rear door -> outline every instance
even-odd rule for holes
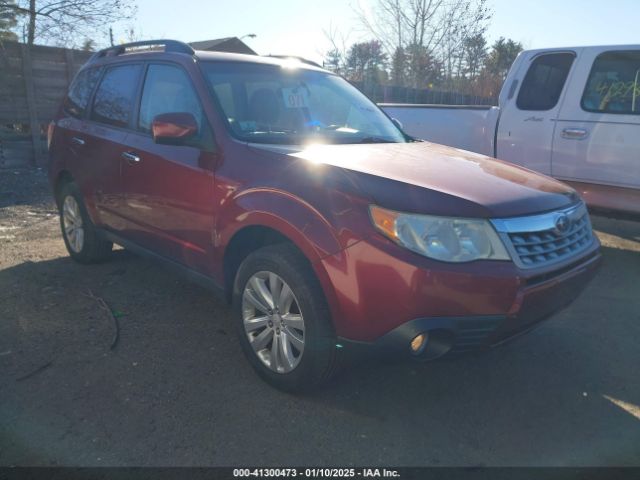
[[[513,96],[504,107],[499,122],[497,141],[497,157],[546,174],[551,174],[551,162],[552,140],[556,121],[560,108],[560,101],[576,54],[572,50],[535,54],[527,61],[520,62],[519,70],[516,74],[519,85]]]
[[[139,102],[134,131],[127,137],[126,146],[120,153],[127,157],[122,160],[123,205],[121,212],[126,218],[126,236],[138,244],[163,256],[179,262],[207,274],[210,263],[207,259],[211,253],[214,212],[213,196],[216,155],[211,127],[205,116],[200,99],[187,72],[179,64],[165,63],[149,63],[147,67]],[[192,113],[198,123],[198,134],[185,145],[180,146],[156,144],[152,136],[151,127],[154,116],[162,114],[181,112]]]
[[[51,155],[61,155],[60,160],[73,175],[76,182],[82,190],[87,206],[95,218],[94,199],[95,190],[101,188],[100,183],[104,180],[93,167],[93,162],[87,159],[87,137],[86,132],[87,126],[85,120],[92,94],[98,82],[103,71],[102,67],[84,68],[77,74],[70,87],[69,92],[63,103],[62,114],[56,123],[58,135],[56,140],[59,144],[59,148],[52,149]]]
[[[81,152],[79,170],[90,172],[92,178],[90,195],[96,209],[98,223],[114,230],[121,230],[123,226],[122,218],[119,212],[122,199],[121,192],[121,154],[132,120],[134,98],[141,78],[142,64],[137,63],[118,65],[106,68],[94,95],[89,117],[81,133],[78,148]]]
[[[560,113],[555,134],[552,163],[552,174],[556,177],[567,180],[624,187],[640,188],[640,49],[632,50],[613,49],[609,46],[585,49],[577,66],[572,84]]]

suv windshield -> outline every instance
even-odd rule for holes
[[[285,66],[231,62],[202,62],[204,73],[234,135],[241,140],[258,143],[299,144],[315,142],[322,143],[368,143],[407,142],[406,138],[384,113],[364,95],[342,78],[329,73],[301,68],[303,64],[292,63]]]

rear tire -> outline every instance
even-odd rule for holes
[[[103,262],[111,253],[113,244],[101,236],[92,222],[88,214],[81,192],[74,182],[67,182],[61,188],[57,199],[62,233],[66,248],[71,258],[80,263],[87,264]]]
[[[336,337],[331,321],[331,316],[321,287],[307,259],[292,244],[279,244],[262,248],[249,255],[241,264],[234,284],[233,299],[237,330],[243,350],[252,366],[261,378],[278,389],[290,392],[306,391],[320,386],[332,378],[337,372],[339,367]]]

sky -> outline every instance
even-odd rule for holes
[[[298,55],[320,62],[329,45],[324,31],[334,30],[347,39],[347,44],[372,38],[360,27],[354,8],[359,6],[367,11],[376,0],[184,0],[180,3],[173,0],[137,0],[139,8],[136,19],[129,22],[141,38],[171,38],[186,41],[197,41],[232,36],[255,34],[255,38],[246,37],[242,40],[261,55],[274,54]],[[639,43],[637,31],[640,24],[640,0],[488,0],[493,16],[487,34],[489,44],[501,36],[522,42],[525,48],[534,48],[591,45]],[[115,41],[126,41],[125,37],[116,28]]]

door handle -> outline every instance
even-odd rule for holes
[[[579,128],[564,128],[562,131],[561,136],[566,139],[583,139],[587,137],[588,133],[587,129]]]
[[[71,140],[74,144],[81,146],[85,145],[85,141],[81,138],[77,137],[72,137]]]
[[[141,158],[136,154],[132,152],[124,152],[120,155],[131,165],[133,165],[137,164],[141,162]]]

